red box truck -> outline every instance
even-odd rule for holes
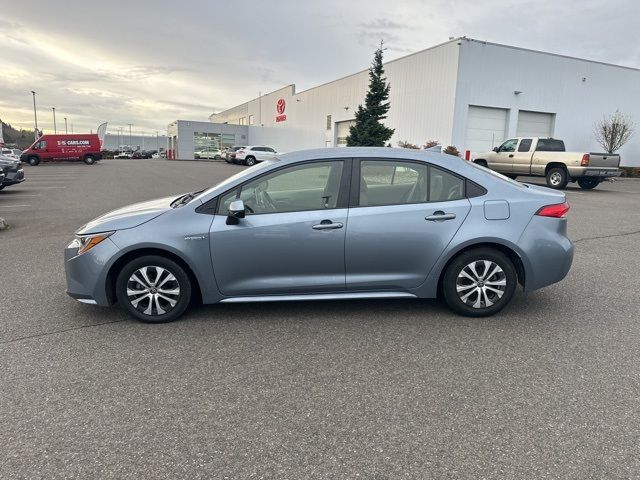
[[[102,142],[98,134],[44,134],[27,149],[22,154],[20,158],[22,162],[26,162],[33,166],[37,165],[42,162],[82,161],[90,165],[101,159]]]

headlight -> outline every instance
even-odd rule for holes
[[[104,232],[102,233],[86,235],[77,235],[68,247],[72,248],[78,248],[77,256],[85,253],[100,243],[115,232]]]

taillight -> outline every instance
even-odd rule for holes
[[[236,153],[244,153],[244,150],[240,149],[239,151],[238,149]]]
[[[588,154],[584,154],[581,161],[581,166],[587,166],[589,165],[590,155]]]
[[[536,213],[536,215],[540,216],[558,218],[563,218],[570,209],[568,202],[563,202],[565,203],[559,204],[548,205],[539,209]]]

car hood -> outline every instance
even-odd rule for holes
[[[177,197],[171,196],[130,205],[107,213],[92,220],[79,229],[76,233],[80,235],[133,228],[151,220],[171,209],[171,204]]]
[[[4,155],[0,155],[0,165],[9,166],[15,166],[19,164],[20,163],[17,159]]]

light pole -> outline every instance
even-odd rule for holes
[[[129,127],[129,145],[131,148],[132,144],[132,135],[131,131],[132,127],[132,124],[129,123],[128,125]]]
[[[54,134],[57,134],[56,118],[55,113],[55,107],[51,107],[53,112],[53,116],[54,130]]]
[[[158,131],[156,131],[156,152],[159,153],[159,140]]]
[[[38,132],[37,116],[36,105],[36,93],[35,91],[31,91],[31,92],[33,96],[34,118],[35,126],[35,130],[34,134],[35,136],[35,140],[38,140],[39,137]]]
[[[64,117],[65,125],[65,134],[68,134],[67,123],[67,117]]]

